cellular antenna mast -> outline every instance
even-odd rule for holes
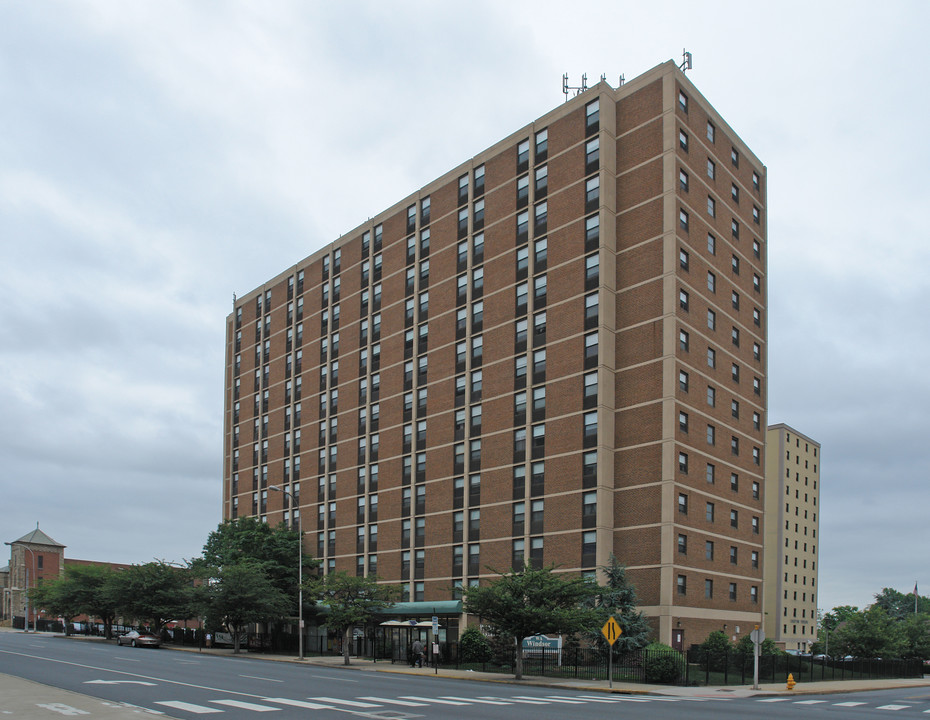
[[[685,49],[683,49],[683,60],[679,67],[683,72],[692,69],[692,63],[693,57],[691,52],[689,52]]]
[[[564,73],[562,77],[562,89],[566,103],[568,100],[570,91],[574,91],[574,96],[576,96],[588,89],[587,82],[587,78],[586,74],[582,74],[581,86],[568,86],[568,73]]]

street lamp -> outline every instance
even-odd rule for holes
[[[29,585],[29,566],[25,564],[25,559],[24,557],[25,583],[25,599],[26,603],[25,607],[24,632],[29,633],[29,599],[28,595]],[[35,556],[33,550],[25,545],[21,545],[24,551],[29,551],[32,561],[33,566],[35,566]],[[13,543],[9,542],[4,543],[12,548]],[[34,626],[34,632],[37,632],[37,623]]]
[[[298,512],[299,556],[298,581],[298,602],[299,636],[299,660],[304,660],[304,633],[303,610],[302,566],[302,560],[303,540],[300,508],[297,507]],[[268,485],[269,489],[280,492],[289,497],[292,504],[294,501],[294,495],[288,490],[276,485]]]

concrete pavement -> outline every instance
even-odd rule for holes
[[[352,657],[350,666],[344,666],[342,656],[308,657],[302,662],[296,656],[255,653],[241,653],[241,657],[273,662],[283,662],[343,668],[348,671],[380,672],[509,684],[586,692],[605,692],[669,696],[673,697],[738,698],[757,696],[781,696],[842,693],[903,688],[930,687],[930,679],[859,680],[807,683],[799,683],[790,692],[784,684],[763,684],[758,691],[748,686],[712,687],[695,686],[687,687],[622,683],[614,682],[612,689],[606,681],[526,677],[517,684],[512,675],[440,668],[411,668],[405,664],[392,664],[388,661],[375,662]],[[62,714],[89,714],[107,720],[126,720],[150,713],[146,709],[106,701],[10,676],[0,674],[0,715],[12,713],[13,717],[46,718],[60,718]],[[194,648],[165,646],[171,650],[233,657],[233,650],[222,648]],[[106,642],[98,638],[87,638],[87,641]],[[81,636],[73,641],[85,641]],[[55,637],[52,633],[38,633]]]

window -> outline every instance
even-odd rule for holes
[[[688,151],[688,136],[683,130],[679,130],[679,142],[680,148],[686,152]]]
[[[678,455],[678,461],[679,471],[684,474],[687,474],[688,470],[688,457],[687,453],[679,452]]]
[[[715,209],[715,200],[711,196],[707,196],[707,212],[711,217],[715,217],[716,212]]]
[[[737,565],[738,563],[738,548],[735,546],[730,546],[729,555],[730,564]]]
[[[590,248],[589,246],[597,242],[599,238],[599,215],[594,215],[587,218],[585,222],[585,239],[586,247]]]
[[[731,401],[731,416],[736,419],[739,419],[739,402],[735,399]]]
[[[706,440],[709,445],[715,445],[715,434],[716,430],[713,425],[707,425],[706,434]]]
[[[687,536],[683,534],[679,534],[677,537],[677,541],[678,553],[683,555],[687,555]]]
[[[714,348],[708,348],[707,353],[707,365],[712,368],[716,368],[716,353]]]
[[[682,112],[687,114],[688,110],[688,97],[681,91],[679,91],[678,99],[679,103],[679,107]]]
[[[688,511],[688,495],[679,493],[678,498],[678,510],[680,514],[687,515]]]
[[[679,290],[679,304],[682,310],[688,311],[689,307],[689,296],[686,290]]]
[[[586,190],[585,197],[586,209],[591,210],[596,209],[599,199],[599,176],[595,176],[586,180]]]
[[[731,454],[735,455],[739,455],[739,438],[735,436],[731,436]]]
[[[689,177],[687,173],[682,169],[680,169],[679,174],[679,187],[682,192],[687,192],[689,188]]]
[[[757,342],[753,342],[753,354],[754,360],[759,361],[761,360],[761,345]]]
[[[739,168],[739,155],[735,148],[731,148],[731,162],[734,167]]]
[[[735,347],[739,347],[740,343],[740,338],[739,329],[734,326],[731,330],[731,342]]]
[[[758,586],[750,586],[750,599],[751,603],[756,604],[758,603]]]
[[[754,223],[758,225],[761,224],[761,216],[760,209],[754,205],[752,209],[752,214]]]
[[[731,234],[734,239],[739,239],[740,231],[740,227],[738,221],[732,218],[731,223]]]
[[[583,419],[584,424],[583,429],[583,435],[585,443],[596,442],[597,436],[597,412],[589,412],[584,414]],[[535,434],[535,428],[534,426],[534,436]]]
[[[713,502],[707,502],[705,508],[705,518],[707,522],[713,523],[715,514],[715,507]]]
[[[738,528],[738,510],[730,510],[730,525],[734,528]]]
[[[684,330],[679,330],[679,345],[680,349],[684,352],[688,352],[689,348],[689,336],[688,332]]]
[[[739,477],[737,473],[731,473],[731,479],[730,477],[731,485],[731,490],[734,492],[738,492],[739,486]]]
[[[708,233],[707,238],[707,246],[708,252],[712,255],[716,255],[716,240],[714,235]]]
[[[547,192],[548,182],[548,168],[545,164],[536,168],[534,172],[534,180],[535,196],[538,198],[545,196]]]
[[[705,598],[712,599],[713,595],[713,579],[705,579]]]
[[[535,136],[535,161],[540,162],[546,159],[548,150],[548,129],[546,128],[537,132]]]
[[[706,172],[709,179],[715,179],[716,167],[714,161],[709,158],[707,160]]]
[[[708,386],[706,396],[708,406],[715,407],[715,396],[716,398],[715,388],[711,386]]]
[[[599,138],[596,137],[586,143],[585,150],[585,174],[590,174],[598,170],[599,166]]]
[[[761,277],[757,274],[753,274],[753,288],[755,292],[761,292]]]
[[[707,123],[706,135],[708,142],[715,143],[715,126],[709,120]]]
[[[596,132],[599,128],[599,99],[589,103],[586,107],[586,132],[589,133]]]
[[[683,249],[679,249],[679,259],[680,267],[684,270],[689,270],[689,255],[687,251]]]
[[[716,278],[713,272],[709,271],[707,275],[707,288],[711,293],[715,293],[716,282]]]
[[[528,167],[529,157],[529,140],[527,139],[520,142],[517,147],[517,162],[518,168],[526,169]]]
[[[688,413],[681,411],[679,413],[679,427],[682,432],[688,432]]]
[[[716,315],[715,311],[708,309],[707,314],[707,325],[708,329],[712,330],[716,330]]]
[[[753,534],[759,534],[760,530],[760,521],[759,517],[753,516],[751,520],[751,526]]]
[[[731,197],[734,202],[738,204],[739,202],[739,188],[734,182],[731,186]]]
[[[752,182],[754,190],[758,192],[760,189],[760,177],[758,173],[754,171],[752,174]]]
[[[738,364],[734,363],[731,366],[731,377],[734,382],[739,382],[740,374],[739,368]]]
[[[484,192],[485,184],[485,167],[483,164],[474,169],[474,195],[480,195]]]
[[[687,593],[687,585],[686,576],[682,575],[678,575],[676,580],[677,592],[678,596],[685,596]]]
[[[681,229],[687,232],[689,228],[689,217],[687,212],[682,209],[679,212],[679,223]]]
[[[684,392],[688,392],[689,384],[689,376],[687,372],[682,370],[683,371],[679,371],[679,386],[680,390]]]

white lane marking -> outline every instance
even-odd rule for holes
[[[156,683],[144,681],[130,680],[106,680],[96,679],[98,680],[86,681],[82,684],[106,684],[110,685],[121,684],[134,684],[146,686],[156,686]]]
[[[307,709],[331,710],[335,708],[331,706],[286,698],[264,698],[265,701],[269,702],[273,702],[285,705]]]
[[[351,683],[355,683],[360,682],[353,679],[339,678],[329,676],[315,675],[310,675],[310,677],[327,680],[328,681],[339,681]]]
[[[187,703],[180,701],[156,701],[155,704],[164,706],[197,714],[222,713],[223,710]]]
[[[257,679],[266,681],[273,682],[283,683],[284,681],[279,679],[275,679],[266,677],[258,676],[244,675],[240,675],[240,677],[252,679]]]
[[[543,701],[514,697],[481,696],[487,699],[495,699],[504,700],[511,703],[529,704],[538,705],[545,705],[549,703]]]
[[[795,704],[807,705],[820,704],[828,702],[824,700],[804,700],[802,701],[795,701],[794,705]]]
[[[588,696],[584,697],[576,696],[547,696],[552,699],[561,699],[576,702],[581,701],[607,703],[614,703],[620,701],[618,700],[603,698],[593,698]]]
[[[490,704],[495,705],[506,705],[511,704],[505,701],[475,698],[468,698],[456,696],[438,696],[444,699],[462,701],[468,703]]]
[[[86,715],[90,714],[89,712],[67,705],[59,703],[50,703],[48,704],[37,704],[37,707],[49,710],[64,715],[69,716]]]
[[[847,701],[849,702],[834,703],[834,706],[843,707],[852,707],[861,706],[867,703],[856,701]]]
[[[896,710],[907,709],[911,707],[911,705],[889,704],[890,705],[878,706],[877,709],[884,710],[890,710],[894,711]]]
[[[562,698],[558,696],[544,696],[543,699],[553,702],[565,704],[584,704],[584,701],[566,698]]]
[[[768,703],[783,702],[791,700],[791,698],[785,698],[778,697],[774,698],[761,699],[758,702]]]
[[[455,705],[459,706],[469,704],[462,702],[417,696],[400,696],[400,698],[410,700],[421,701],[427,704],[435,703],[440,704]]]
[[[211,700],[210,702],[214,704],[259,712],[280,711],[280,708],[270,707],[265,705],[261,705],[230,699],[223,699],[221,700]]]
[[[397,699],[386,698],[373,696],[361,696],[359,700],[365,700],[383,704],[391,704],[414,707],[415,706],[425,706],[426,703],[419,702],[405,701]]]
[[[328,697],[311,697],[310,700],[319,701],[339,705],[345,705],[350,707],[369,708],[380,707],[373,703],[362,702]]]

